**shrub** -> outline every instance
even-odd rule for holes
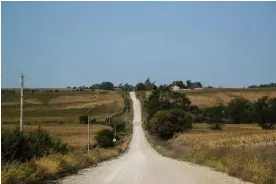
[[[165,111],[159,111],[152,117],[148,123],[147,127],[151,133],[156,134],[161,138],[163,139],[167,139],[171,138],[177,133],[187,131],[193,128],[192,123],[192,118],[189,113],[187,113],[181,110],[179,110],[173,109],[175,110]]]
[[[249,100],[239,97],[230,100],[226,107],[225,112],[231,124],[232,123],[247,123],[252,122],[253,108],[253,106]]]
[[[222,105],[217,105],[219,106],[214,106],[207,109],[206,109],[205,113],[207,122],[212,125],[212,129],[218,130],[222,130],[222,129],[224,125],[222,118],[224,117],[224,111],[225,107]]]
[[[57,90],[56,88],[55,92],[59,92],[58,88]]]
[[[35,164],[38,170],[46,176],[48,175],[53,176],[59,173],[63,170],[62,165],[62,161],[60,158],[56,157],[53,155],[54,156],[43,157],[37,160],[35,160]]]
[[[90,123],[96,123],[96,119],[94,118],[90,120]]]
[[[261,98],[255,103],[256,119],[257,121],[260,127],[261,127],[264,129],[275,129],[276,127],[276,98],[271,98],[270,100],[267,96]]]
[[[1,160],[6,161],[12,161],[16,160],[21,162],[35,158],[40,157],[54,153],[59,153],[64,154],[68,152],[69,148],[68,149],[68,144],[64,144],[59,140],[55,140],[45,131],[38,127],[38,131],[32,132],[28,135],[24,135],[23,133],[18,130],[9,133],[5,133],[4,137],[2,134],[1,146],[2,144],[1,156]]]
[[[16,183],[25,184],[37,182],[40,178],[38,171],[36,169],[32,163],[24,162],[26,163],[15,163],[17,162],[13,163],[2,166],[1,171],[2,180],[1,183],[4,184],[18,184]]]
[[[116,126],[116,131],[119,132],[123,132],[124,131],[126,126],[125,124],[126,123],[122,121],[119,125]]]
[[[80,123],[86,123],[87,125],[88,121],[88,116],[86,115],[82,115],[78,117],[80,118],[79,119]]]
[[[28,139],[29,144],[31,149],[31,153],[32,157],[40,157],[44,155],[47,155],[55,153],[59,153],[66,154],[68,151],[68,145],[66,144],[61,143],[61,141],[59,140],[53,140],[48,133],[40,128],[37,128],[39,129],[35,132],[31,132]]]
[[[109,130],[110,129],[107,129],[99,131],[95,137],[96,140],[99,146],[105,148],[114,146],[113,140],[114,136],[114,135],[113,131]],[[119,138],[117,135],[116,138],[117,142],[119,139]]]
[[[1,147],[2,145],[1,154],[1,160],[5,162],[6,161],[11,161],[15,160],[22,161],[28,160],[32,158],[32,156],[30,153],[31,149],[27,139],[22,132],[19,131],[19,129],[16,129],[15,131],[4,134],[6,135],[1,136]]]

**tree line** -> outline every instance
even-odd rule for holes
[[[186,83],[180,80],[173,81],[171,84],[167,85],[168,84],[163,84],[158,87],[156,85],[154,80],[153,82],[149,79],[151,78],[147,78],[145,82],[141,82],[137,83],[135,87],[136,91],[141,91],[156,90],[157,88],[164,91],[169,90],[171,87],[176,86],[180,87],[182,89],[189,89],[194,87],[192,86],[197,86],[197,87],[201,88],[204,86],[200,83],[202,82],[192,82],[191,80],[187,80]],[[208,88],[212,88],[210,85]]]
[[[269,83],[271,84],[267,84],[255,85],[251,85],[247,88],[275,88],[276,87],[276,83]]]
[[[146,129],[152,134],[156,134],[162,138],[167,139],[173,137],[176,133],[191,130],[193,127],[193,123],[200,123],[205,122],[209,124],[211,129],[222,130],[225,123],[230,123],[240,124],[243,123],[258,123],[261,128],[266,129],[276,129],[276,98],[270,98],[266,96],[263,97],[254,102],[250,102],[249,100],[239,97],[233,98],[226,104],[222,104],[202,109],[194,105],[192,105],[190,99],[185,94],[172,91],[162,91],[159,89],[152,91],[151,95],[144,102],[143,107],[147,113],[147,119],[144,124]]]
[[[81,89],[89,89],[94,90],[98,89],[105,90],[115,90],[116,88],[120,89],[129,90],[133,90],[134,88],[133,86],[127,83],[123,84],[122,83],[117,86],[112,83],[112,82],[107,81],[105,82],[94,84],[92,84],[92,85],[88,87],[87,86],[71,87],[69,86],[66,88],[71,89],[76,89],[74,90]]]

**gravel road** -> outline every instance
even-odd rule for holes
[[[230,184],[247,183],[235,178],[231,177],[226,174],[214,171],[207,167],[201,166],[164,157],[151,148],[146,139],[141,124],[141,116],[140,103],[137,99],[135,93],[131,92],[130,94],[133,101],[134,114],[133,127],[134,125],[133,136],[130,145],[129,151],[125,154],[117,159],[104,162],[95,167],[88,168],[81,171],[76,175],[72,175],[59,181],[62,184]]]

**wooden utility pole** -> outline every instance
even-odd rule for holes
[[[88,153],[90,150],[90,119],[88,115]]]
[[[20,112],[20,130],[22,133],[23,129],[23,98],[24,90],[23,92],[24,84],[24,77],[22,73],[21,75],[21,97]]]

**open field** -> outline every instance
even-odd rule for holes
[[[68,143],[71,147],[78,148],[86,148],[87,144],[87,134],[88,128],[87,130],[87,125],[81,124],[68,124],[64,125],[56,124],[45,124],[40,128],[44,129],[52,135],[52,136],[60,138],[62,141]],[[98,131],[105,129],[111,129],[108,126],[92,124],[91,126],[90,124],[90,131],[91,135],[90,137],[90,141],[92,148],[96,143],[94,137]],[[31,125],[25,125],[24,128],[24,132],[27,133],[35,131],[38,127],[39,126]],[[4,124],[2,127],[4,131],[11,131],[18,127],[18,125]]]
[[[24,96],[24,120],[28,125],[28,122],[34,123],[38,122],[59,123],[71,123],[78,122],[79,115],[85,114],[89,115],[97,120],[104,120],[108,116],[117,113],[122,112],[124,105],[123,98],[119,92],[111,91],[79,91],[81,92],[73,91],[67,91],[63,91],[55,92],[44,92],[26,93]],[[8,94],[2,95],[2,100],[1,104],[2,110],[2,118],[1,116],[2,123],[19,123],[20,107],[20,96],[19,92],[14,94]]]
[[[195,124],[194,129],[189,132],[178,135],[178,137],[173,141],[182,141],[186,143],[184,144],[190,145],[194,147],[201,148],[210,148],[233,147],[249,147],[258,145],[267,143],[271,144],[276,143],[276,131],[270,130],[262,130],[259,126],[255,125],[243,124],[238,125],[234,124],[226,124],[223,131],[210,130],[210,125],[201,123],[203,124]]]
[[[240,125],[226,125],[224,131],[219,131],[211,130],[207,124],[196,124],[192,131],[180,134],[176,137],[168,141],[163,141],[153,136],[147,135],[149,141],[157,151],[161,153],[162,155],[178,159],[208,166],[220,171],[226,172],[230,175],[234,176],[259,184],[276,184],[276,131],[265,131],[256,125],[250,125],[246,124]]]
[[[247,99],[251,101],[255,101],[260,98],[264,96],[272,97],[276,97],[276,88],[262,88],[238,89],[232,88],[234,89],[228,88],[230,89],[206,89],[200,90],[180,91],[182,92],[186,94],[187,94],[187,96],[191,101],[193,105],[196,105],[200,107],[206,107],[214,105],[221,103],[225,104],[229,102],[232,98],[237,97],[241,97]]]
[[[116,92],[99,91],[91,92],[86,92],[67,92],[51,93],[41,92],[26,95],[27,104],[34,109],[41,107],[45,113],[42,117],[38,116],[34,124],[28,123],[24,125],[24,133],[32,132],[39,127],[36,125],[38,124],[55,138],[59,138],[64,142],[68,143],[72,149],[69,149],[69,153],[63,155],[59,154],[52,154],[37,158],[34,158],[28,162],[11,162],[3,163],[1,169],[2,184],[15,184],[20,183],[24,184],[37,183],[47,183],[52,180],[63,177],[70,174],[76,173],[81,169],[88,167],[95,166],[102,161],[117,157],[124,153],[128,148],[132,133],[132,124],[128,123],[133,119],[133,113],[132,109],[114,117],[127,123],[124,132],[116,132],[120,139],[115,147],[105,148],[100,148],[96,143],[95,136],[98,131],[105,129],[111,129],[111,127],[98,124],[90,124],[90,143],[91,148],[89,153],[87,153],[87,125],[72,122],[78,122],[79,112],[83,113],[85,112],[94,117],[100,117],[104,118],[109,115],[123,111],[124,105],[123,99],[120,93]],[[9,108],[15,108],[15,105],[9,102],[15,102],[16,96],[7,96],[4,100],[2,99],[2,119],[3,121],[3,111]],[[2,124],[2,136],[5,135],[4,132],[13,130],[20,126],[11,122]],[[57,123],[55,114],[48,112],[55,111],[58,113],[62,112],[59,107],[66,104],[66,110],[67,114],[62,114],[61,119],[64,123]],[[89,107],[92,111],[87,112],[85,108],[79,106],[79,104],[89,104]],[[36,111],[29,110],[29,114],[33,123]],[[92,98],[96,104],[91,105]],[[33,100],[28,101],[30,99],[36,99],[36,105]],[[37,106],[37,101],[41,104]],[[70,118],[74,116],[75,120]],[[120,102],[115,104],[114,101]],[[133,104],[130,101],[130,106]]]

